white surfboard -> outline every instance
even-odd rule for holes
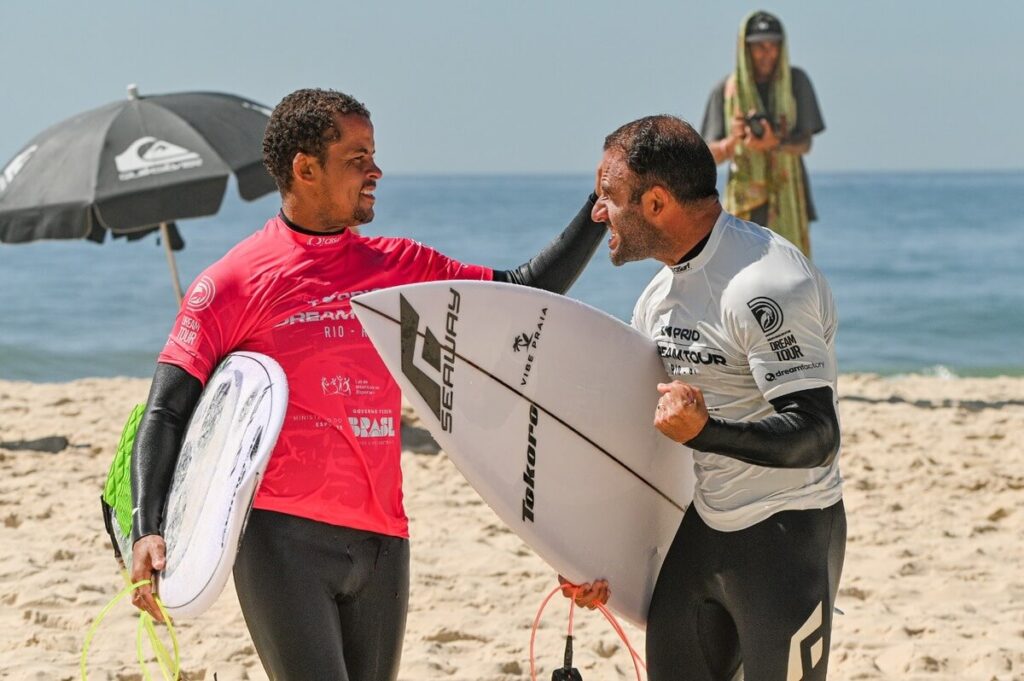
[[[486,282],[453,281],[402,286],[353,297],[353,310],[420,417],[459,470],[496,513],[553,568],[574,582],[608,578],[612,592],[609,606],[638,625],[644,626],[656,577],[694,490],[692,451],[662,436],[651,424],[659,395],[655,386],[667,378],[653,341],[615,318],[575,300],[531,288]]]
[[[288,401],[287,382],[283,371],[274,359],[257,353],[237,352],[228,355],[209,379],[191,418],[183,441],[168,497],[163,530],[166,547],[166,565],[158,579],[158,594],[173,618],[194,617],[205,611],[219,596],[231,571],[252,502],[283,423]]]

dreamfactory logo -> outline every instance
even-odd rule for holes
[[[400,337],[402,373],[406,376],[438,420],[444,432],[452,432],[452,412],[454,397],[453,375],[454,375],[457,327],[461,296],[455,289],[451,287],[449,303],[445,315],[444,346],[429,327],[424,327],[422,349],[419,357],[438,373],[440,383],[415,364],[420,315],[404,296],[400,294]]]
[[[747,306],[752,312],[763,332],[767,335],[772,335],[780,329],[783,323],[783,313],[781,307],[777,302],[770,298],[766,297],[758,297],[748,301]]]

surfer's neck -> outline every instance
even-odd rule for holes
[[[708,202],[693,206],[682,207],[675,228],[671,230],[672,246],[663,258],[659,258],[665,265],[671,267],[694,257],[703,249],[697,247],[705,244],[723,209],[718,200]]]

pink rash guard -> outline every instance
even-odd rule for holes
[[[159,361],[180,367],[204,383],[220,360],[231,351],[246,350],[266,354],[280,363],[289,381],[289,405],[283,427],[253,507],[393,536],[408,537],[408,521],[403,508],[400,460],[400,391],[351,310],[350,298],[360,293],[403,284],[452,279],[492,280],[491,268],[462,264],[410,239],[360,236],[350,231],[316,235],[294,231],[278,216],[203,272],[190,287]]]

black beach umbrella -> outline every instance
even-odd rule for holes
[[[263,167],[261,143],[270,111],[265,106],[230,94],[199,91],[140,97],[134,85],[128,88],[130,97],[77,115],[47,129],[24,146],[0,172],[0,243],[23,243],[43,239],[86,239],[102,243],[108,234],[133,238],[160,229],[179,303],[181,290],[171,247],[180,240],[172,221],[216,214],[220,207],[229,175],[234,172],[242,199],[253,200],[275,189],[274,182]]]

